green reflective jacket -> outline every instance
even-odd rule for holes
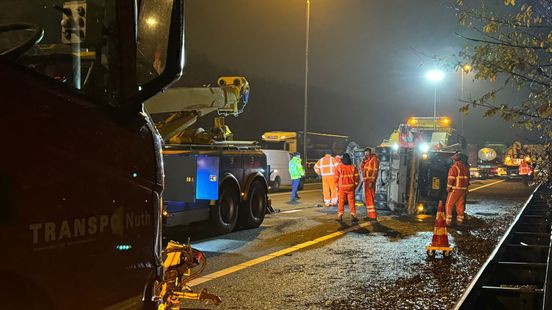
[[[299,179],[305,175],[303,167],[301,161],[302,163],[301,158],[297,157],[294,157],[290,160],[289,165],[289,169],[290,175],[292,180]]]

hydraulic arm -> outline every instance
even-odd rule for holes
[[[180,137],[198,134],[193,132],[187,135],[185,131],[201,117],[215,111],[222,116],[232,115],[236,116],[242,112],[248,102],[249,92],[249,85],[247,81],[244,77],[220,77],[217,82],[218,86],[211,86],[192,88],[172,88],[146,102],[145,107],[146,112],[158,119],[156,125],[161,135],[166,143],[173,142],[181,143],[185,139]]]

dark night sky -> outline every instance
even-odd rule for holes
[[[452,10],[444,6],[442,0],[385,0],[312,0],[311,19],[309,101],[309,130],[348,135],[362,145],[377,145],[410,115],[431,116],[433,112],[433,86],[422,77],[433,65],[429,57],[419,54],[449,56],[459,51],[465,42],[455,35],[455,31],[462,31]],[[305,0],[187,0],[186,5],[186,37],[187,63],[183,78],[177,85],[182,86],[201,85],[214,82],[219,75],[242,75],[248,78],[252,88],[250,102],[245,112],[236,119],[232,117],[227,121],[239,139],[259,139],[262,132],[270,130],[302,130],[303,106],[305,22]],[[465,135],[470,143],[481,143],[486,140],[502,140],[508,142],[528,133],[512,130],[509,124],[497,118],[482,119],[480,110],[465,117]],[[438,87],[438,115],[450,115],[459,130],[460,73],[451,71]],[[465,94],[479,95],[488,85],[481,82],[472,82],[472,77],[466,77]]]

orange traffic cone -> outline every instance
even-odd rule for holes
[[[439,201],[436,217],[433,237],[431,243],[426,248],[428,256],[434,256],[436,251],[443,251],[443,255],[447,257],[451,254],[455,247],[449,244],[448,238],[448,234],[446,228],[446,222],[444,206],[443,202]]]

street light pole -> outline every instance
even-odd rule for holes
[[[437,116],[436,112],[437,100],[437,83],[444,79],[445,75],[441,70],[434,69],[427,72],[425,76],[429,81],[433,83],[434,87],[434,98],[433,111],[434,129],[436,129],[436,124]]]
[[[434,97],[433,112],[433,116],[434,130],[436,130],[436,125],[437,115],[436,111],[437,103],[437,85],[435,82],[434,87]]]
[[[463,66],[461,69],[461,100],[463,104],[464,96],[464,78],[465,70]],[[464,116],[463,112],[460,112],[461,124],[461,135],[463,138],[464,134]]]
[[[306,32],[305,37],[306,41],[305,46],[305,70],[304,93],[304,103],[303,138],[303,155],[305,167],[307,162],[307,123],[308,101],[308,86],[309,64],[309,46],[310,24],[310,0],[306,0]]]
[[[465,64],[461,66],[461,99],[462,103],[465,98],[464,93],[464,78],[465,74],[468,74],[472,69],[471,65],[469,64]],[[465,113],[461,112],[461,135],[464,136],[464,114]]]

